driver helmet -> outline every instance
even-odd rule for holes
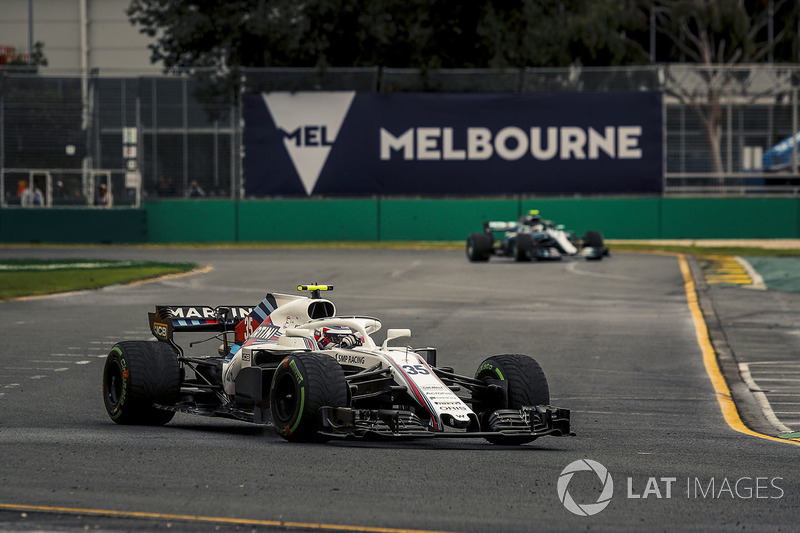
[[[324,349],[326,348],[341,347],[343,339],[350,337],[350,340],[360,341],[349,327],[324,327],[315,334],[315,338],[319,347]]]
[[[528,215],[521,217],[521,223],[528,226],[531,226],[542,223],[542,219],[539,215],[539,210],[530,210]]]

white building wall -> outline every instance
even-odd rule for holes
[[[49,65],[41,71],[81,69],[81,53],[86,54],[87,68],[98,68],[101,74],[110,70],[117,70],[159,72],[161,65],[151,65],[148,45],[154,40],[139,32],[139,27],[132,26],[124,12],[130,0],[0,0],[0,45],[14,46],[18,52],[27,53],[29,42],[29,1],[33,4],[33,42],[40,41],[44,43],[44,53]],[[86,4],[86,49],[82,51],[81,38],[81,2]]]

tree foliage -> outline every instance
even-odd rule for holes
[[[230,2],[205,0],[132,0],[127,11],[130,21],[156,40],[151,47],[153,63],[161,63],[165,69],[182,68],[292,67],[371,66],[426,68],[463,68],[588,65],[622,65],[647,63],[650,58],[650,16],[654,13],[659,34],[657,60],[726,63],[761,61],[774,50],[777,60],[797,60],[797,46],[786,45],[787,41],[796,42],[797,3],[784,0],[553,0],[374,0],[245,0]],[[764,49],[770,4],[776,26],[773,48]]]
[[[560,66],[574,64],[622,64],[647,60],[643,47],[628,34],[647,31],[647,19],[637,7],[637,0],[564,0],[558,3],[547,0],[509,0],[502,2],[487,0],[370,0],[242,0],[238,2],[163,0],[133,0],[127,10],[130,21],[156,40],[151,47],[153,63],[162,63],[166,69],[208,67],[220,68],[290,66],[375,66],[429,68]]]
[[[748,6],[743,0],[657,0],[652,5],[656,18],[658,31],[667,37],[672,45],[671,52],[695,64],[695,70],[702,80],[706,94],[697,94],[691,86],[680,82],[667,70],[667,91],[694,110],[701,121],[710,150],[714,171],[721,177],[724,169],[721,148],[723,128],[722,96],[735,81],[735,73],[725,67],[742,63],[755,63],[767,57],[790,30],[788,25],[781,25],[771,38],[766,30],[769,24],[771,14],[780,13],[787,4],[786,0],[760,1]]]
[[[798,61],[797,2],[782,0],[543,0],[246,0],[219,2],[212,0],[132,0],[128,12],[131,22],[156,40],[151,47],[153,63],[162,63],[165,69],[210,67],[215,73],[208,94],[236,95],[239,67],[358,67],[465,68],[591,65],[606,66],[641,64],[651,62],[689,62],[701,65],[707,92],[703,98],[683,92],[676,83],[674,94],[696,110],[704,124],[718,171],[722,166],[719,148],[722,118],[719,97],[727,82],[719,66],[762,61],[774,55],[776,60]],[[776,25],[771,39],[767,27],[771,20]],[[657,29],[656,49],[650,44]]]
[[[797,3],[784,0],[548,0],[369,0],[240,0],[232,3],[207,0],[132,0],[127,12],[131,22],[154,39],[151,59],[168,69],[208,67],[217,68],[253,67],[364,66],[447,68],[510,66],[621,65],[648,62],[650,55],[650,14],[654,14],[659,35],[657,60],[726,63],[761,61],[773,50],[777,60],[797,60],[797,46],[786,45],[787,39],[796,43]],[[773,47],[764,48],[771,4],[776,25]]]
[[[769,0],[760,0],[749,6],[741,0],[658,0],[652,3],[656,14],[657,30],[666,35],[673,47],[671,60],[681,59],[706,65],[717,64],[754,63],[764,59],[792,28],[786,24],[779,24],[771,43],[766,31],[770,19]],[[772,0],[773,21],[781,22],[784,6],[788,5],[786,0]],[[796,14],[790,19],[796,21]],[[681,56],[676,58],[675,51]]]
[[[515,2],[487,2],[485,13],[478,28],[478,34],[484,47],[490,52],[490,64],[494,66],[512,66],[517,67],[536,66],[603,65],[638,64],[647,61],[647,51],[631,36],[645,33],[647,29],[647,18],[637,6],[637,0],[602,0],[598,1],[572,0],[553,2],[538,0],[519,0]]]

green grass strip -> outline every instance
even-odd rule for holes
[[[183,273],[193,270],[197,266],[192,263],[164,263],[144,261],[126,261],[122,262],[87,260],[55,260],[51,261],[33,260],[2,260],[0,267],[15,267],[6,269],[0,268],[0,300],[22,297],[100,288],[109,285],[129,283],[159,277],[165,275]],[[36,269],[30,267],[47,267],[48,265],[58,267],[53,269]],[[85,267],[87,264],[97,264],[92,268]]]

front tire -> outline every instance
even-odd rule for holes
[[[175,402],[180,390],[180,367],[173,351],[168,345],[159,342],[139,341],[123,341],[114,345],[106,358],[103,375],[103,396],[106,409],[111,419],[118,424],[163,425],[169,422],[174,416],[175,412],[155,408],[154,403],[169,405]]]
[[[286,357],[280,364],[273,377],[270,393],[270,407],[276,431],[287,441],[298,442],[319,442],[327,440],[325,436],[318,433],[320,426],[319,408],[327,406],[332,407],[348,407],[348,389],[342,368],[334,359],[325,354],[305,353],[297,353]]]
[[[512,254],[515,260],[516,261],[523,262],[530,261],[534,253],[534,247],[533,240],[530,234],[523,233],[517,235],[514,241]]]
[[[588,231],[584,234],[583,243],[583,248],[592,248],[594,253],[586,256],[587,260],[602,260],[603,257],[609,254],[608,250],[604,245],[602,233],[598,231]]]
[[[518,354],[506,354],[489,357],[480,364],[476,373],[475,378],[488,383],[499,383],[506,388],[506,394],[504,398],[476,398],[474,408],[484,426],[492,412],[499,409],[513,409],[518,410],[525,406],[548,405],[550,401],[549,388],[545,374],[536,360],[526,355]],[[495,444],[518,445],[534,441],[538,437],[532,436],[500,436],[487,437],[488,441]],[[488,427],[481,427],[485,431],[490,431]]]

